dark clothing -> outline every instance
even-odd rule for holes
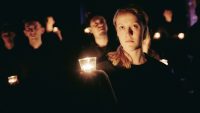
[[[1,51],[2,56],[1,60],[9,67],[11,68],[12,66],[12,68],[15,67],[11,65],[13,64],[14,65],[15,64],[16,66],[17,58],[17,52],[15,48],[14,48],[10,50],[9,50],[5,48],[4,47]]]
[[[2,48],[0,51],[1,56],[0,57],[1,66],[0,67],[1,76],[5,76],[7,77],[13,75],[19,75],[21,71],[19,67],[18,56],[17,50],[16,47],[10,50],[6,49],[7,48]]]
[[[73,103],[75,107],[75,110],[72,112],[79,113],[110,113],[114,110],[114,106],[115,106],[117,101],[115,100],[114,95],[112,91],[112,87],[109,80],[108,76],[105,72],[98,70],[97,71],[91,72],[89,73],[79,72],[74,76],[76,76],[76,80],[74,84],[77,86],[75,87],[74,88]]]
[[[33,80],[37,79],[38,83],[40,80],[41,84],[43,82],[49,78],[48,80],[52,80],[58,76],[59,75],[58,70],[59,72],[59,63],[61,62],[59,56],[60,56],[59,49],[59,43],[55,36],[50,34],[46,35],[45,34],[42,38],[42,44],[39,48],[35,49],[34,48],[30,46],[28,42],[23,46],[25,47],[20,50],[24,52],[20,55],[21,66],[23,70],[23,78],[26,79],[28,79],[23,81],[28,82],[27,80],[29,80],[33,81],[34,84],[36,82]],[[52,77],[54,78],[51,78]]]
[[[185,41],[187,50],[189,50],[186,52],[188,52],[187,56],[190,62],[189,63],[187,66],[187,70],[186,71],[188,75],[187,77],[189,84],[193,87],[189,88],[192,89],[189,93],[193,95],[194,97],[195,103],[198,102],[199,102],[200,96],[200,75],[199,69],[200,70],[199,64],[200,66],[200,51],[199,53],[200,47],[199,43],[200,41],[200,36],[199,38],[200,30],[200,19],[198,19],[198,21],[190,28],[189,29],[186,36],[187,36]]]
[[[176,27],[178,27],[172,22],[163,22],[161,26],[160,24],[161,27],[158,28],[158,30],[161,34],[163,39],[164,38],[173,38],[171,37],[176,36],[174,35],[178,32]]]
[[[186,39],[187,37],[186,42],[187,45],[186,45],[189,50],[189,53],[195,57],[198,57],[196,58],[200,59],[200,51],[199,53],[200,48],[199,44],[200,40],[199,36],[200,32],[200,20],[198,21],[196,21],[198,22],[194,24],[189,30],[187,34],[187,35]]]
[[[166,66],[158,61],[146,55],[147,61],[147,62],[141,65],[132,65],[131,69],[124,69],[116,68],[116,70],[111,76],[110,74],[110,79],[117,96],[119,104],[117,109],[116,112],[125,113],[123,112],[130,113],[136,112],[138,113],[142,113],[147,112],[151,113],[176,112],[181,112],[182,109],[179,109],[184,105],[180,100],[186,101],[183,98],[184,95],[178,86],[173,79],[173,77],[169,72]]]
[[[22,107],[23,105],[23,109],[20,109],[21,112],[27,112],[27,110],[34,110],[30,112],[60,112],[64,109],[64,105],[67,105],[68,91],[67,81],[63,79],[63,76],[67,76],[61,71],[61,61],[59,51],[60,53],[59,47],[56,46],[56,41],[50,37],[43,37],[43,41],[42,45],[38,48],[34,49],[27,43],[24,48],[22,48],[23,53],[21,53],[20,58],[20,65],[22,69],[23,75],[23,77],[21,81],[21,101],[20,103]]]
[[[71,80],[72,80],[73,88],[72,105],[73,112],[78,113],[111,113],[116,103],[115,102],[112,92],[112,88],[110,87],[110,83],[105,74],[103,71],[99,71],[102,70],[106,71],[108,70],[113,66],[107,62],[107,53],[116,49],[116,46],[113,45],[112,41],[109,40],[108,44],[106,47],[102,47],[102,48],[97,45],[94,40],[89,40],[88,38],[87,42],[83,42],[87,40],[83,41],[80,49],[77,55],[76,64],[77,67],[73,69],[72,77],[73,76]],[[78,59],[82,58],[86,58],[84,57],[96,57],[97,59],[97,71],[89,73],[87,73],[81,72],[80,67],[78,60]],[[78,66],[79,68],[80,69],[76,70],[77,68]],[[90,37],[90,39],[92,38],[94,37]]]
[[[15,45],[15,47],[10,50],[9,50],[4,47],[1,48],[0,53],[1,54],[0,57],[0,93],[1,91],[0,98],[1,101],[0,104],[1,107],[0,112],[4,113],[5,112],[11,112],[15,111],[13,110],[14,109],[17,109],[17,105],[13,104],[13,108],[13,109],[10,109],[8,108],[11,106],[10,102],[16,102],[20,100],[19,98],[20,92],[19,93],[20,83],[22,73],[21,72],[19,58],[18,49]],[[14,85],[10,85],[8,82],[8,77],[13,76],[13,75],[17,76],[19,82]]]
[[[21,71],[19,66],[18,57],[18,49],[15,47],[10,50],[9,50],[4,47],[0,49],[0,74],[1,80],[4,82],[2,83],[6,83],[3,85],[9,85],[8,82],[8,77],[12,75],[17,75],[19,78],[21,75]],[[3,82],[0,82],[0,84],[1,83]]]

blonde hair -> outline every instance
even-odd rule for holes
[[[115,14],[113,19],[113,23],[116,29],[116,22],[117,16],[121,13],[130,13],[136,16],[140,25],[141,25],[142,31],[142,35],[141,35],[143,39],[143,41],[147,39],[150,39],[149,31],[148,26],[148,17],[146,13],[142,10],[138,8],[134,8],[130,7],[132,8],[126,8],[118,9]],[[132,61],[127,57],[128,53],[127,53],[123,50],[122,46],[120,46],[116,49],[118,50],[114,52],[109,52],[108,54],[108,58],[112,63],[115,66],[119,66],[127,69],[131,68]]]

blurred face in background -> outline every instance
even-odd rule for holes
[[[98,37],[102,35],[107,35],[108,28],[107,25],[105,18],[101,16],[96,16],[92,18],[90,22],[91,33],[96,37]]]
[[[28,36],[28,39],[32,40],[33,39],[37,39],[42,37],[42,35],[45,31],[44,27],[42,27],[42,26],[38,21],[35,21],[31,22],[25,23],[24,29],[24,33],[27,38]]]
[[[53,27],[55,23],[55,21],[53,17],[52,16],[48,16],[47,18],[46,27],[47,32],[52,32],[53,31]]]
[[[116,17],[115,22],[115,26],[120,43],[124,50],[128,52],[129,51],[131,51],[141,48],[142,44],[142,34],[141,36],[142,30],[140,23],[139,25],[138,18],[136,16],[129,12],[119,12],[119,13]]]
[[[15,33],[13,32],[3,32],[2,31],[1,36],[4,42],[13,42],[14,41]]]
[[[173,17],[173,13],[172,10],[166,9],[165,9],[163,13],[163,15],[166,21],[168,22],[172,22]]]
[[[3,41],[5,46],[6,46],[7,49],[12,49],[14,46],[14,39],[16,35],[15,32],[9,31],[7,32],[2,32],[1,35]]]

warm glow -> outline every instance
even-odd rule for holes
[[[185,35],[184,33],[180,33],[179,32],[178,37],[180,40],[184,39]]]
[[[168,65],[168,60],[164,59],[162,59],[159,61],[166,65]]]
[[[86,27],[84,30],[85,33],[90,33],[90,27]]]
[[[53,27],[53,32],[58,32],[58,27]]]
[[[93,69],[94,65],[93,67],[91,64],[87,64],[83,65],[83,70],[89,72]]]
[[[153,37],[155,39],[160,39],[161,35],[159,32],[156,32]]]
[[[97,70],[96,69],[96,57],[89,57],[85,58],[79,59],[79,63],[81,67],[81,70],[85,72],[89,72]]]
[[[18,79],[17,75],[13,75],[8,77],[8,82],[10,85],[14,85],[14,84],[18,83]]]

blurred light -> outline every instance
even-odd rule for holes
[[[184,78],[180,78],[180,81],[184,82],[186,79]]]
[[[162,59],[159,61],[166,65],[168,65],[168,60],[164,59]]]
[[[88,34],[89,32],[90,34],[90,27],[86,27],[84,30],[84,32]]]
[[[53,27],[53,32],[58,32],[58,27]]]
[[[190,94],[194,94],[196,92],[193,90],[189,90],[188,93]]]
[[[179,32],[178,37],[180,40],[184,39],[185,35],[184,33],[180,33]]]
[[[18,79],[17,75],[11,75],[13,76],[9,76],[8,79],[8,83],[11,85],[17,84],[19,82]]]
[[[160,32],[156,32],[153,37],[155,39],[160,39],[161,35]]]
[[[82,71],[87,72],[91,72],[96,70],[96,57],[88,57],[80,59],[79,58],[79,63]]]

